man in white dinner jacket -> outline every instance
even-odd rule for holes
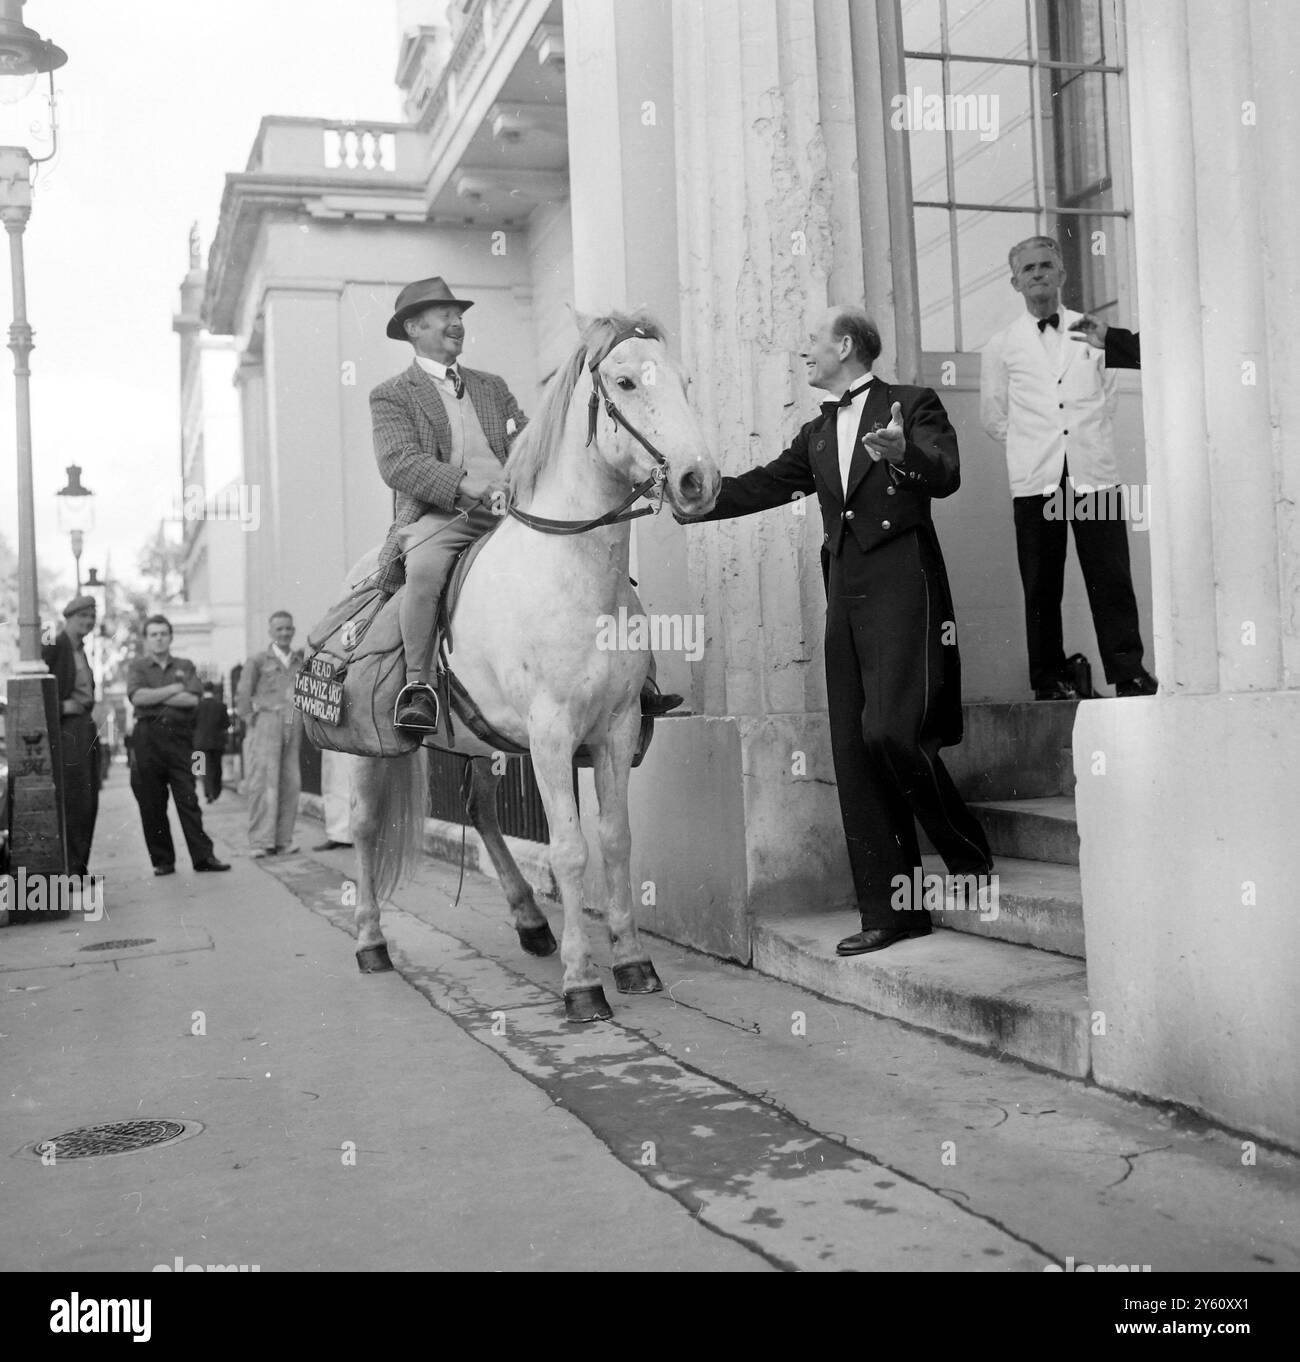
[[[1012,287],[1023,297],[1026,314],[993,337],[984,350],[981,371],[981,422],[992,438],[1005,442],[1013,503],[1018,558],[1024,593],[1030,680],[1036,699],[1071,699],[1079,696],[1064,674],[1061,605],[1069,527],[1073,530],[1106,677],[1119,696],[1154,695],[1158,682],[1142,668],[1143,646],[1131,577],[1123,491],[1119,484],[1113,432],[1116,381],[1099,350],[1070,343],[1066,332],[1083,315],[1060,306],[1060,290],[1066,276],[1059,247],[1051,237],[1035,236],[1018,243],[1009,253]]]

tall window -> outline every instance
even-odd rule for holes
[[[1007,253],[1013,243],[1031,235],[1050,234],[1060,243],[1068,276],[1062,295],[1065,305],[1120,321],[1120,296],[1128,284],[1129,223],[1117,0],[899,0],[907,88],[894,102],[893,126],[907,136],[911,174],[923,350],[975,350],[1017,315],[1019,302],[1010,289]]]

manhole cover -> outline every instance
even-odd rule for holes
[[[132,948],[154,943],[157,939],[151,938],[130,938],[128,939],[118,939],[89,944],[79,949],[84,952]]]
[[[198,1123],[163,1119],[136,1119],[73,1129],[33,1145],[33,1152],[39,1156],[53,1156],[54,1160],[89,1158],[130,1153],[175,1142],[203,1129]]]

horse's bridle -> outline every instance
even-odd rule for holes
[[[603,400],[606,412],[616,425],[622,426],[651,456],[657,465],[649,477],[635,486],[627,498],[613,510],[591,521],[568,521],[536,516],[511,506],[508,514],[542,534],[575,535],[601,527],[625,522],[649,514],[657,514],[662,506],[668,462],[652,443],[623,415],[606,390],[598,367],[620,344],[632,338],[652,339],[643,328],[637,326],[619,332],[601,357],[592,359],[588,366],[593,385],[588,407],[588,436],[585,445],[590,446],[594,440],[600,405]],[[653,498],[652,504],[633,511],[629,509],[641,497]]]

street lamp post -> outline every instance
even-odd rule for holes
[[[57,684],[41,660],[41,631],[37,582],[29,380],[33,335],[26,310],[23,234],[32,206],[32,166],[50,157],[33,157],[25,147],[0,146],[0,218],[9,237],[14,315],[7,342],[14,355],[17,442],[19,601],[19,674],[8,682],[8,752],[12,783],[12,857],[30,873],[63,873],[66,866]],[[0,0],[0,101],[13,103],[29,94],[41,75],[48,75],[51,133],[56,136],[53,72],[67,61],[65,52],[22,23],[23,0]]]

